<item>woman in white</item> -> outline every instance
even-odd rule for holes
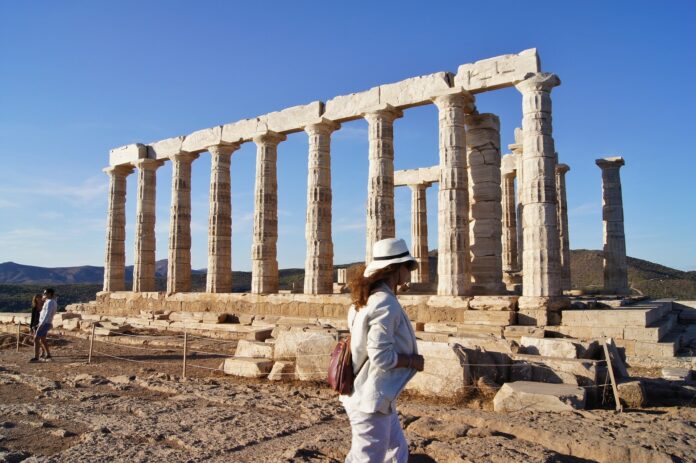
[[[399,422],[395,405],[396,399],[407,383],[417,372],[423,370],[424,360],[417,352],[416,338],[412,325],[395,295],[397,286],[410,282],[410,273],[417,265],[403,240],[391,238],[379,241],[373,245],[373,259],[362,272],[353,275],[349,283],[353,303],[348,314],[348,322],[351,333],[351,349],[355,378],[353,392],[349,395],[341,395],[340,399],[349,417],[352,431],[352,445],[345,462],[406,462],[408,458],[408,446]]]

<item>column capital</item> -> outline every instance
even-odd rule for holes
[[[431,101],[440,109],[451,106],[462,107],[467,115],[476,111],[475,102],[475,97],[469,92],[462,87],[455,87],[442,92],[440,92],[432,96]]]
[[[241,144],[239,143],[233,143],[231,144],[222,144],[212,145],[207,147],[207,151],[212,155],[231,155],[234,151],[238,150]]]
[[[369,121],[371,119],[382,118],[387,119],[392,122],[396,119],[403,117],[403,113],[400,109],[396,108],[391,105],[387,104],[382,104],[369,108],[361,115]]]
[[[257,145],[261,144],[270,145],[276,145],[283,141],[287,139],[286,135],[272,131],[268,130],[266,131],[257,133],[251,138]]]
[[[566,164],[557,164],[555,168],[556,173],[560,174],[564,174],[568,172],[570,169],[570,167]]]
[[[514,86],[523,94],[533,92],[550,92],[555,87],[561,84],[561,80],[557,75],[550,73],[536,73]]]
[[[413,184],[409,184],[405,185],[408,186],[411,190],[416,191],[421,190],[425,190],[431,186],[432,186],[432,182],[423,182],[421,183]]]
[[[155,170],[160,167],[164,164],[164,160],[146,159],[139,159],[131,163],[133,167],[142,170]]]
[[[316,120],[305,126],[304,129],[305,132],[310,135],[315,133],[328,134],[341,128],[341,124],[331,120],[321,117]]]
[[[168,156],[168,159],[173,162],[176,161],[188,162],[192,162],[193,161],[199,157],[199,154],[195,153],[186,152],[182,151]]]
[[[112,176],[126,176],[132,173],[134,169],[132,165],[128,164],[112,166],[102,169],[107,175]]]
[[[613,168],[619,168],[626,164],[625,163],[623,158],[619,156],[615,157],[610,157],[598,159],[594,162],[602,169]]]

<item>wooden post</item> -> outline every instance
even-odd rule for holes
[[[186,371],[187,351],[187,332],[184,332],[183,356],[182,378],[186,379]]]
[[[614,395],[616,408],[617,411],[622,412],[623,408],[620,401],[620,398],[616,380],[610,354],[609,349],[606,342],[604,342],[603,347],[609,375]]]
[[[16,351],[19,352],[20,343],[21,331],[21,322],[18,322],[17,325],[17,332],[16,347]]]
[[[91,360],[93,351],[93,346],[95,335],[95,327],[96,327],[95,323],[92,323],[92,327],[90,339],[89,349],[88,360],[88,364],[91,364]]]

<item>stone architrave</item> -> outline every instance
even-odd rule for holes
[[[433,101],[439,112],[439,164],[440,168],[438,206],[438,283],[437,294],[454,296],[467,295],[470,291],[470,267],[468,213],[469,208],[465,117],[467,113],[473,110],[474,97],[463,89],[451,89],[453,91],[433,97]]]
[[[467,166],[468,170],[470,250],[471,262],[472,290],[473,294],[499,294],[505,290],[502,278],[502,245],[501,240],[502,228],[501,183],[500,126],[499,118],[493,114],[471,114],[466,117]]]
[[[333,263],[331,160],[330,148],[332,132],[338,129],[341,125],[325,119],[304,127],[309,139],[306,229],[305,233],[307,248],[305,267],[304,294],[331,294],[333,290]]]
[[[571,168],[565,164],[557,164],[556,169],[557,210],[561,266],[561,290],[566,291],[571,290],[571,276],[570,259],[569,236],[568,218],[567,197],[565,175]]]
[[[231,247],[232,231],[231,179],[230,172],[231,159],[232,153],[240,147],[237,143],[230,145],[216,145],[208,147],[211,157],[210,201],[208,235],[208,262],[206,286],[206,291],[210,293],[232,293],[232,251]]]
[[[511,278],[511,274],[518,272],[517,226],[515,192],[515,171],[510,171],[502,173],[502,232],[502,258],[503,278],[507,286],[512,285],[516,282]]]
[[[251,292],[257,294],[269,294],[278,292],[278,273],[277,250],[278,226],[277,199],[277,145],[286,139],[285,135],[271,131],[267,131],[255,136],[253,140],[257,146],[254,218],[252,252],[252,277]]]
[[[192,162],[200,155],[184,152],[169,156],[172,163],[172,182],[169,243],[167,280],[167,293],[188,292],[191,286],[191,175]]]
[[[125,232],[126,218],[125,214],[126,194],[126,178],[134,169],[129,165],[122,165],[102,169],[110,178],[107,225],[103,291],[125,291]]]
[[[555,74],[539,73],[516,85],[523,98],[523,152],[522,156],[523,172],[522,202],[523,208],[523,297],[547,298],[561,295],[560,272],[560,259],[557,220],[555,174],[556,158],[552,133],[550,92],[552,88],[560,84],[560,79]],[[540,318],[537,323],[545,325],[547,321]]]
[[[396,119],[402,117],[402,112],[389,105],[382,105],[365,113],[364,117],[368,123],[369,145],[369,162],[366,231],[366,262],[369,263],[372,259],[372,248],[374,243],[380,240],[395,237],[394,204],[394,137],[393,124]]]
[[[156,271],[156,238],[155,233],[156,209],[156,171],[164,162],[151,159],[139,159],[133,163],[138,170],[138,191],[136,221],[136,228],[134,240],[133,292],[149,292],[156,291],[156,283],[155,279]]]
[[[625,163],[623,157],[610,157],[596,160],[596,164],[602,169],[602,189],[603,199],[602,204],[604,255],[604,290],[608,293],[623,295],[629,294],[624,224],[622,193],[620,174],[620,169]]]
[[[411,190],[412,195],[411,208],[411,228],[412,254],[418,265],[418,266],[411,274],[411,281],[414,283],[429,283],[429,277],[428,235],[427,222],[427,213],[426,190],[431,184],[429,182],[415,185],[408,185]]]

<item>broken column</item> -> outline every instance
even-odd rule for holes
[[[206,291],[210,293],[227,293],[232,292],[232,251],[231,247],[232,233],[231,177],[230,170],[232,153],[240,147],[237,143],[232,145],[216,145],[208,147],[211,157],[210,203],[208,233],[208,263],[206,285]]]
[[[564,164],[557,164],[556,169],[557,210],[557,214],[559,238],[561,266],[561,290],[566,291],[571,290],[571,278],[570,257],[569,238],[568,215],[566,187],[565,175],[570,169],[568,165]]]
[[[519,324],[533,324],[540,326],[559,323],[560,319],[558,300],[553,300],[561,295],[559,240],[557,226],[555,171],[556,158],[552,133],[550,92],[552,88],[560,84],[559,78],[553,74],[537,73],[515,86],[523,95],[523,186],[522,191],[524,248],[523,253],[523,281],[522,296],[518,302],[520,310],[518,320]]]
[[[192,163],[199,155],[186,152],[180,152],[169,157],[172,163],[172,182],[169,245],[167,280],[167,293],[186,292],[190,291],[191,285],[191,231],[190,227],[191,219],[191,171]]]
[[[156,239],[155,232],[156,210],[156,169],[164,163],[153,159],[140,159],[133,164],[138,170],[138,192],[135,235],[134,240],[133,292],[149,292],[156,291]]]
[[[462,89],[453,89],[449,92],[438,96],[433,99],[439,110],[439,156],[440,162],[438,208],[438,284],[437,295],[464,296],[470,292],[470,267],[468,213],[469,208],[467,163],[466,158],[466,138],[465,115],[473,110],[474,97]]]
[[[502,229],[501,190],[500,123],[498,117],[492,114],[473,114],[466,117],[466,133],[469,203],[469,229],[472,288],[473,294],[501,294],[505,289],[502,280],[502,248],[501,239]]]
[[[604,246],[603,250],[604,258],[604,289],[607,293],[624,295],[629,294],[625,240],[621,181],[619,169],[624,165],[623,157],[609,157],[595,161],[602,171],[602,191],[603,195],[602,202],[603,231]]]
[[[331,157],[330,153],[331,133],[341,126],[327,119],[323,119],[304,128],[309,137],[307,200],[307,212],[305,233],[307,248],[305,267],[304,294],[329,294],[333,292],[333,267],[332,216]]]
[[[251,293],[264,294],[276,293],[278,289],[277,241],[278,233],[277,204],[277,145],[287,138],[284,134],[268,131],[254,137],[257,148],[255,196],[252,255],[252,272]]]
[[[104,169],[104,172],[110,177],[107,225],[103,291],[125,291],[125,229],[126,219],[125,214],[126,192],[126,178],[134,169],[129,165],[122,165]]]
[[[367,209],[366,232],[366,262],[369,263],[372,259],[372,248],[374,243],[383,239],[395,237],[394,206],[394,184],[393,180],[394,172],[393,121],[403,115],[401,111],[386,104],[365,113],[364,117],[368,123],[369,145],[369,163]]]
[[[511,154],[502,157],[501,181],[502,209],[502,260],[503,280],[508,290],[514,290],[516,285],[522,282],[518,275],[519,269],[517,252],[517,225],[515,191],[515,157]]]
[[[411,282],[416,283],[429,283],[429,277],[428,235],[427,220],[426,190],[430,183],[421,183],[423,184],[409,185],[412,194],[411,209],[411,228],[412,254],[418,265],[416,269],[411,272]]]

